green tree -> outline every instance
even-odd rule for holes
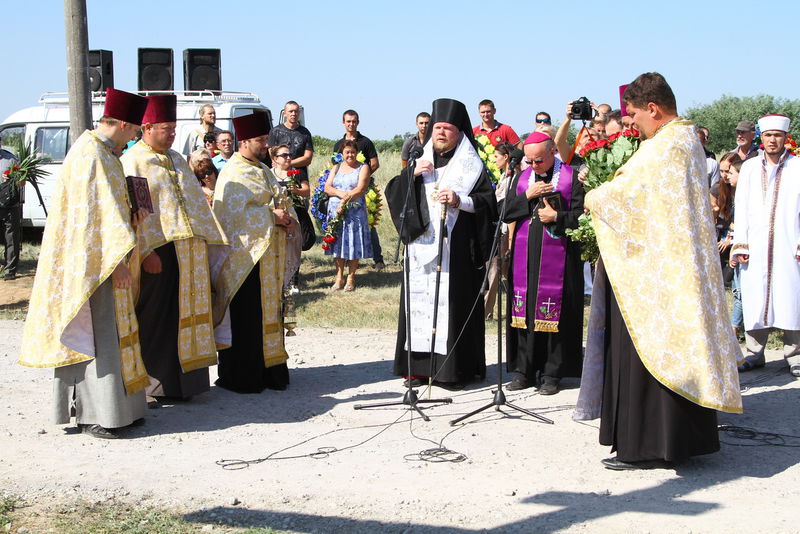
[[[768,114],[782,114],[792,118],[791,133],[796,140],[800,131],[800,123],[797,119],[800,115],[800,100],[793,100],[776,97],[769,95],[758,95],[751,97],[736,97],[728,95],[724,95],[710,104],[687,109],[685,116],[699,126],[703,126],[709,129],[710,137],[707,148],[717,154],[730,150],[736,146],[735,128],[740,120],[749,120],[755,122],[761,117]]]

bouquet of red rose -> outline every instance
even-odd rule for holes
[[[331,250],[335,242],[337,241],[346,216],[346,213],[349,208],[349,203],[341,203],[341,211],[335,215],[335,216],[324,221],[322,226],[324,231],[322,249],[326,251]]]
[[[639,132],[635,129],[631,128],[615,134],[606,139],[591,141],[584,146],[580,153],[587,166],[587,172],[583,188],[588,191],[612,179],[617,170],[626,163],[638,148],[640,143]],[[591,224],[591,214],[584,214],[579,217],[579,226],[575,229],[567,229],[566,234],[573,241],[583,243],[582,260],[595,263],[599,255],[599,251],[594,230]]]

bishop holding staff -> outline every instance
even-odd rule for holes
[[[211,281],[228,251],[227,241],[185,159],[171,147],[175,137],[177,99],[175,95],[147,96],[148,103],[144,118],[142,139],[127,151],[121,158],[126,175],[147,178],[154,211],[138,229],[137,265],[141,265],[139,292],[136,311],[141,330],[140,337],[143,359],[151,380],[146,394],[155,397],[186,398],[209,390],[208,366],[217,364],[211,313],[212,300]]]
[[[405,375],[419,383],[431,373],[431,346],[434,307],[438,304],[433,370],[434,383],[451,387],[460,387],[478,377],[485,378],[484,319],[482,285],[497,216],[494,192],[486,170],[476,151],[468,114],[462,103],[451,99],[438,99],[434,103],[422,156],[417,162],[413,176],[405,169],[387,185],[386,192],[393,220],[405,244],[408,231],[408,267],[410,271],[410,287],[402,286],[402,292],[410,291],[411,338],[406,337],[405,297],[401,297],[394,369],[394,375]],[[409,182],[413,181],[403,230],[400,223]],[[438,303],[434,303],[437,264],[441,266]],[[440,235],[440,215],[446,209],[445,235]],[[412,353],[411,369],[407,369],[407,348],[409,342]],[[439,239],[443,239],[442,254],[439,258]]]

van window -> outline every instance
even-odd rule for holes
[[[0,143],[4,149],[8,150],[13,153],[16,153],[16,147],[23,143],[24,138],[25,126],[23,125],[11,125],[3,128],[0,132]]]
[[[36,130],[34,142],[34,149],[40,155],[48,158],[52,161],[62,161],[70,148],[69,127],[65,126],[59,127],[41,127]]]

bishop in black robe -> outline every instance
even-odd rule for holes
[[[461,384],[473,381],[476,376],[484,379],[486,370],[485,360],[484,315],[482,289],[497,213],[493,187],[485,169],[469,194],[475,209],[474,213],[460,211],[452,233],[447,237],[450,241],[450,281],[448,294],[438,297],[449,299],[448,336],[447,350],[450,355],[434,353],[434,374],[436,382]],[[430,222],[421,176],[416,176],[405,217],[412,237],[421,234]],[[408,376],[406,341],[405,280],[402,282],[394,367],[394,375]],[[402,171],[385,190],[396,228],[401,232],[400,217],[408,188],[409,168]],[[411,376],[430,376],[430,352],[413,351],[411,355]],[[439,170],[448,164],[455,150],[435,157],[434,166]],[[433,224],[438,224],[438,217],[433,216]]]

